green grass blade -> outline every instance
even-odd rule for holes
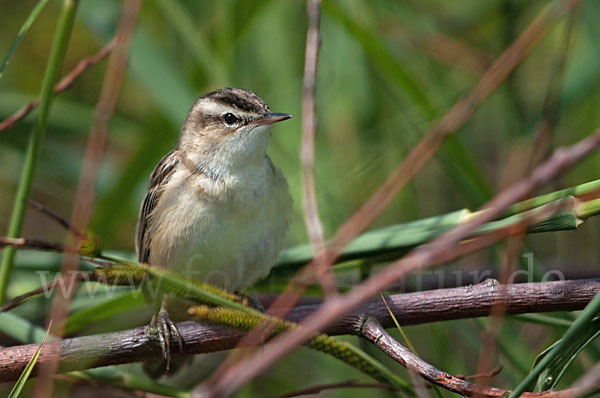
[[[398,224],[370,231],[363,234],[348,245],[341,256],[342,260],[370,256],[402,248],[411,247],[419,243],[432,238],[441,232],[458,224],[469,211],[461,210],[444,215],[431,217],[411,222]],[[278,266],[304,263],[312,259],[312,250],[309,245],[301,245],[282,251],[278,261]]]
[[[54,85],[58,79],[75,18],[75,14],[78,2],[77,0],[64,0],[63,5],[57,26],[57,30],[54,36],[49,62],[46,68],[42,86],[38,118],[29,140],[24,164],[9,224],[7,237],[16,237],[20,235],[24,218],[27,198],[29,194],[42,142],[45,134],[48,117],[54,95]],[[12,246],[5,249],[0,268],[0,305],[4,302],[9,279],[16,251]]]
[[[31,12],[23,24],[12,44],[0,67],[0,80],[2,77],[5,69],[9,62],[10,58],[20,42],[23,37],[47,3],[49,0],[40,0]]]
[[[394,314],[391,310],[383,294],[380,293],[380,297],[384,304],[387,310],[395,324],[396,327],[400,333],[403,339],[411,351],[414,355],[418,356],[416,350],[408,338],[403,329],[397,320]]]
[[[537,392],[545,391],[554,388],[560,380],[566,370],[581,350],[583,349],[600,335],[600,318],[595,318],[588,327],[581,330],[563,349],[561,355],[555,356],[541,373],[537,380],[535,390]],[[543,352],[539,354],[534,362],[534,366],[540,362],[560,341],[560,339]]]
[[[510,395],[510,398],[515,398],[519,396],[534,385],[541,375],[546,376],[555,371],[560,367],[552,367],[556,360],[562,357],[570,357],[579,351],[574,350],[581,342],[581,337],[590,333],[589,331],[595,327],[597,332],[599,325],[598,319],[593,319],[600,315],[600,294],[597,294],[567,330],[561,339],[556,342],[553,346],[534,367],[530,373],[523,379]]]
[[[344,261],[361,258],[368,258],[391,253],[401,253],[430,240],[464,221],[469,213],[467,210],[461,210],[445,215],[433,217],[415,222],[398,224],[370,231],[361,235],[349,244],[341,254],[339,261]],[[581,225],[582,220],[573,212],[564,211],[554,214],[528,229],[528,233],[572,230]],[[312,259],[312,252],[309,245],[302,245],[285,250],[281,253],[277,265],[289,267],[308,262]],[[526,212],[484,224],[469,236],[474,236],[490,232],[520,223],[534,209]]]
[[[576,213],[578,217],[584,220],[592,216],[594,216],[600,213],[600,199],[596,199],[588,201],[582,203],[576,207]]]
[[[38,348],[27,365],[9,394],[8,398],[17,398],[22,391],[35,365],[43,347],[49,334],[52,321],[50,324],[43,339]]]

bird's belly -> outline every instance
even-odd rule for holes
[[[273,265],[283,245],[283,238],[288,225],[287,212],[282,211],[286,203],[276,203],[275,198],[269,200],[258,202],[241,208],[239,207],[205,204],[198,206],[196,201],[179,201],[180,205],[187,208],[180,208],[167,214],[171,215],[162,220],[161,224],[185,226],[179,236],[170,236],[167,245],[162,244],[162,250],[151,249],[152,260],[158,265],[166,265],[174,271],[194,280],[200,280],[233,291],[250,285],[267,274]],[[154,234],[153,243],[158,243],[155,239],[161,240],[161,233]],[[184,203],[196,203],[193,207]]]

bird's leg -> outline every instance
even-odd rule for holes
[[[146,335],[153,337],[158,338],[161,349],[166,371],[169,371],[171,360],[171,341],[173,337],[177,341],[180,351],[183,351],[183,341],[179,332],[176,326],[170,318],[167,309],[167,302],[168,296],[166,293],[163,297],[159,310],[154,314],[150,323],[146,329]]]
[[[245,293],[236,292],[235,294],[241,297],[242,299],[242,303],[246,306],[250,307],[256,310],[264,313],[266,310],[265,308],[259,300],[252,296],[244,294]]]

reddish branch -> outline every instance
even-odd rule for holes
[[[435,58],[454,68],[459,68],[479,78],[489,67],[492,61],[491,57],[480,49],[442,34],[437,33],[430,36],[418,39],[415,44],[420,48],[424,48]]]
[[[468,287],[453,288],[387,296],[386,300],[398,321],[403,325],[418,324],[448,320],[487,316],[493,304],[498,301],[506,302],[508,315],[535,312],[566,311],[581,310],[600,289],[600,279],[582,280],[530,283],[501,286],[491,281]],[[135,329],[105,334],[71,338],[60,341],[47,342],[37,363],[41,365],[57,361],[61,372],[80,370],[109,365],[135,362],[158,358],[162,355],[159,343],[146,337],[144,326]],[[183,339],[185,354],[196,354],[230,349],[236,346],[245,333],[240,331],[188,321],[177,324]],[[381,299],[373,299],[332,323],[325,331],[330,335],[359,334],[366,315],[376,320],[386,327],[394,327],[393,320]],[[0,352],[0,382],[16,380],[37,348],[36,344],[3,348]],[[321,305],[308,305],[294,308],[286,318],[298,322],[320,310]]]
[[[76,228],[67,220],[61,215],[57,212],[38,202],[30,199],[28,199],[27,204],[48,217],[70,232],[79,240],[85,239],[85,234]]]
[[[67,276],[58,275],[58,279],[45,284],[38,288],[25,293],[5,302],[0,309],[0,312],[6,312],[20,305],[25,301],[34,297],[51,291],[56,286],[70,286],[77,282],[88,282],[92,280],[92,275],[86,272],[76,271]]]
[[[58,94],[66,90],[71,87],[77,78],[90,68],[98,63],[106,57],[112,51],[116,44],[120,41],[120,37],[117,35],[99,51],[94,55],[80,61],[74,69],[69,72],[66,76],[55,85],[53,93]],[[11,129],[17,122],[25,117],[39,105],[40,99],[39,97],[24,106],[0,123],[0,133],[7,130]]]

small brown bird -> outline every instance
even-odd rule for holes
[[[267,275],[279,255],[288,226],[292,203],[285,178],[266,153],[271,124],[291,118],[289,114],[271,113],[267,105],[257,94],[243,89],[227,88],[211,92],[198,98],[188,113],[181,130],[179,140],[175,148],[161,159],[151,174],[149,188],[141,206],[136,233],[136,246],[138,261],[171,269],[192,279],[199,280],[233,291],[253,284],[259,279]],[[174,325],[167,319],[159,329],[166,334],[175,333]]]

